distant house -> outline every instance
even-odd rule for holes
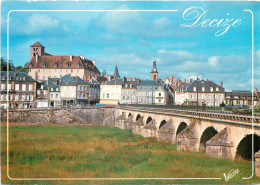
[[[198,80],[192,81],[191,79],[190,83],[182,83],[178,86],[176,87],[175,92],[175,104],[178,105],[183,105],[181,104],[190,105],[197,105],[197,93],[198,95],[198,105],[201,106],[203,102],[204,103],[208,106],[219,106],[224,100],[225,93],[225,89],[223,88],[223,84],[221,81],[221,85],[217,85],[217,84],[211,81],[207,80],[207,81],[202,80]]]
[[[30,69],[29,70],[28,76],[29,75],[36,80],[41,81],[48,80],[48,78],[57,78],[65,75],[70,74],[73,76],[78,76],[84,79],[84,76],[88,78],[89,77],[94,77],[96,78],[100,76],[100,72],[96,66],[95,62],[93,59],[92,61],[87,59],[83,56],[73,56],[72,54],[68,56],[54,56],[45,52],[45,47],[43,46],[38,42],[37,42],[30,46],[31,55],[30,53],[30,60],[27,65],[26,67]]]
[[[135,104],[136,102],[136,89],[138,82],[137,80],[133,80],[127,79],[124,77],[123,79],[124,83],[122,85],[122,98],[120,103],[123,104]]]
[[[259,106],[259,101],[254,93],[253,99],[252,97],[252,92],[250,91],[241,91],[235,90],[231,92],[226,92],[225,95],[225,101],[226,105],[230,105],[231,106],[240,104],[241,105],[248,105],[256,107]],[[260,97],[260,92],[258,92],[258,97]]]
[[[8,77],[8,72],[2,70],[1,75],[1,107],[2,107],[6,108],[7,106],[11,108],[27,108],[34,107],[36,106],[35,102],[36,96],[36,90],[37,82],[32,78],[25,73],[23,72],[9,72],[9,76]]]

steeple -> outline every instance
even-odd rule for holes
[[[38,41],[36,42],[32,45],[30,47],[30,52],[31,50],[30,57],[31,59],[32,57],[37,55],[40,56],[44,55],[45,53],[44,48],[46,47],[42,46]]]
[[[158,78],[158,72],[156,66],[156,60],[154,60],[153,63],[153,67],[151,73],[150,71],[151,76],[151,80],[157,80]]]
[[[120,76],[118,70],[117,65],[116,65],[114,73],[114,78],[120,78]]]

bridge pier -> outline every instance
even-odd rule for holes
[[[126,119],[125,117],[125,113],[124,113],[120,115],[116,118],[115,125],[115,126],[119,128],[124,129],[124,126],[123,126]]]
[[[175,143],[175,134],[174,129],[172,125],[172,123],[173,122],[169,121],[167,122],[160,128],[159,129],[157,132],[157,136],[156,136],[159,141],[167,141],[173,143]]]
[[[210,155],[210,156],[222,158],[234,159],[235,157],[234,148],[234,144],[230,136],[230,128],[227,127],[225,128],[213,137],[208,141],[206,143],[206,154]]]
[[[197,132],[198,128],[198,120],[193,120],[193,122],[187,127],[178,134],[177,139],[177,150],[182,150],[195,151],[199,151],[200,144],[199,139]]]
[[[143,129],[144,125],[143,121],[143,117],[140,117],[137,121],[132,123],[132,132],[135,134],[141,135],[141,133]]]
[[[255,154],[255,173],[257,177],[260,177],[260,150],[256,153]]]
[[[148,124],[144,126],[141,132],[141,135],[144,137],[156,137],[157,128],[156,127],[156,122],[153,120],[151,120]]]

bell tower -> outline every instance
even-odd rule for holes
[[[32,57],[37,55],[38,53],[38,56],[41,56],[45,54],[44,50],[45,48],[46,47],[42,46],[38,41],[36,42],[32,45],[30,47],[30,58],[32,58]]]
[[[154,60],[153,63],[153,67],[151,73],[150,71],[151,76],[151,80],[158,80],[158,72],[156,66],[156,60]]]

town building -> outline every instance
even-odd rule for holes
[[[49,96],[48,83],[47,81],[43,81],[41,82],[37,82],[37,98],[36,100],[37,104],[37,108],[49,107]]]
[[[229,106],[238,105],[247,105],[255,107],[259,106],[259,101],[257,97],[260,97],[260,92],[257,93],[257,96],[255,93],[252,99],[252,92],[250,91],[246,91],[240,90],[242,91],[236,90],[231,91],[233,92],[226,92],[225,95],[225,104]]]
[[[49,107],[57,107],[62,106],[61,98],[60,93],[60,88],[61,78],[49,78],[48,81],[48,93],[49,103]]]
[[[168,104],[169,102],[169,96],[168,89],[166,84],[160,80],[139,80],[141,81],[137,84],[136,93],[136,103],[139,104],[162,104],[160,105]]]
[[[48,80],[48,78],[58,78],[65,75],[70,74],[73,76],[78,76],[82,78],[90,76],[90,77],[94,77],[96,78],[100,76],[100,72],[96,66],[95,62],[93,59],[92,61],[87,59],[83,56],[73,56],[72,54],[68,56],[54,56],[45,52],[45,47],[43,46],[38,42],[37,42],[32,45],[31,44],[30,51],[31,51],[30,56],[30,60],[26,66],[29,70],[29,71],[28,75],[35,79],[35,80],[40,81]]]
[[[123,79],[124,83],[122,85],[122,99],[120,103],[123,104],[135,104],[136,102],[136,89],[138,82],[137,80],[132,80],[130,79],[132,78],[128,79],[124,77]]]
[[[207,106],[219,106],[224,100],[225,93],[225,89],[223,87],[223,82],[221,82],[221,85],[217,85],[217,84],[211,81],[207,80],[207,81],[202,80],[198,80],[192,81],[194,80],[190,79],[190,83],[186,83],[186,80],[178,86],[176,87],[175,92],[175,104],[178,105],[197,105],[197,99],[199,107],[200,105],[201,107],[204,102]],[[198,95],[198,100],[197,97],[197,93]]]
[[[100,100],[100,84],[97,80],[93,79],[92,79],[88,82],[90,82],[90,88],[89,95],[90,93],[89,100],[89,104],[95,104],[99,102]]]
[[[37,82],[32,78],[25,73],[23,72],[10,72],[2,71],[1,74],[1,107],[4,108],[8,108],[6,107],[13,108],[27,108],[36,107],[35,101],[36,97],[37,87]]]
[[[101,84],[100,87],[100,103],[103,104],[117,104],[122,101],[121,100],[122,86],[122,85],[124,82],[122,78],[121,79],[119,78],[120,79],[115,79],[111,80],[104,84]]]

